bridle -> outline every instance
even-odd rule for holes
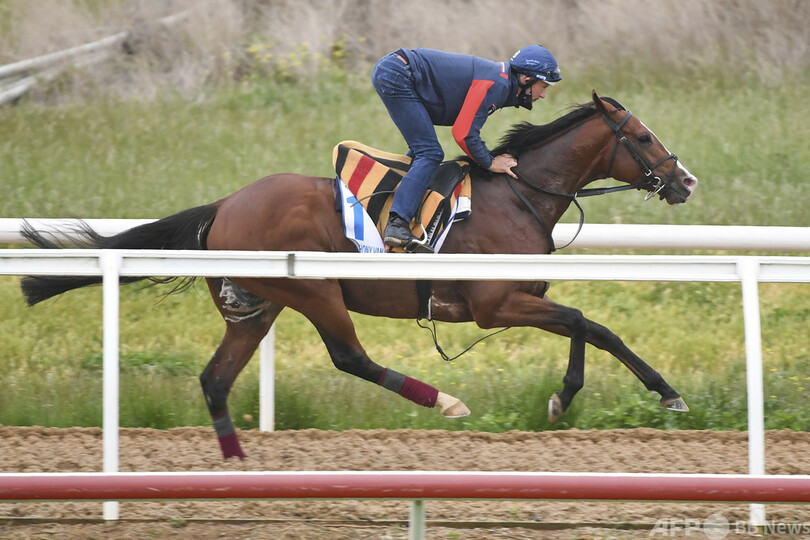
[[[616,138],[610,160],[606,176],[609,178],[620,141],[639,166],[646,179],[637,185],[620,186],[616,188],[608,188],[608,192],[634,188],[639,189],[650,187],[654,188],[645,197],[645,201],[650,199],[672,183],[677,167],[678,157],[674,153],[670,153],[652,165],[642,156],[635,145],[627,139],[621,130],[633,114],[628,110],[626,115],[618,124],[605,114],[600,113],[605,121],[612,130]],[[672,169],[665,179],[655,176],[653,171],[671,158],[673,162]],[[580,196],[584,196],[580,191]]]
[[[507,183],[527,207],[541,225],[547,237],[549,245],[549,253],[570,246],[578,236],[584,224],[584,210],[577,200],[581,197],[595,196],[634,189],[639,190],[653,187],[643,200],[648,200],[670,185],[674,179],[677,167],[678,158],[673,152],[651,165],[638,150],[635,144],[630,141],[621,130],[633,114],[628,110],[622,121],[615,122],[604,113],[599,113],[616,136],[605,178],[610,176],[620,142],[627,149],[631,156],[638,164],[645,178],[639,184],[599,188],[586,188],[572,194],[554,192],[533,184],[514,167],[512,171],[520,182],[535,191],[544,194],[568,199],[575,204],[580,214],[577,232],[571,240],[559,249],[555,246],[551,231],[543,218],[521,191],[517,189],[511,176],[506,175]],[[654,174],[654,170],[670,159],[674,160],[671,171],[664,179]]]

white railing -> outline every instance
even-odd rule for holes
[[[373,279],[382,275],[387,279],[564,280],[695,281],[741,282],[745,325],[749,439],[749,474],[764,475],[764,416],[758,282],[810,282],[810,257],[697,256],[533,255],[370,254],[303,252],[166,251],[160,250],[45,250],[0,249],[0,275],[82,275],[101,276],[103,281],[104,473],[118,471],[118,355],[119,277],[124,276],[186,276],[209,277],[230,276],[302,279],[337,278]],[[751,523],[764,524],[764,506],[752,504]],[[109,502],[105,504],[105,518],[118,518],[117,503]]]
[[[810,227],[742,226],[659,225],[585,224],[571,248],[619,249],[720,250],[788,251],[803,252],[810,251]],[[274,341],[275,327],[271,328],[260,346],[260,403],[259,430],[271,432],[274,428]],[[80,221],[75,219],[30,218],[28,222],[37,230],[52,231],[56,238],[69,242],[75,239],[75,231]],[[133,227],[155,221],[154,219],[88,219],[83,221],[101,235],[111,236]],[[0,243],[21,243],[25,241],[20,232],[23,220],[18,218],[0,218]],[[566,243],[577,234],[577,225],[569,223],[563,223],[556,226],[553,232],[554,241],[560,246]]]
[[[681,250],[747,250],[760,252],[787,251],[810,252],[810,227],[756,226],[669,225],[595,224],[585,224],[570,248]],[[135,226],[155,221],[151,219],[86,219],[85,222],[102,235],[113,235]],[[26,220],[38,230],[61,231],[59,237],[69,240],[74,237],[71,231],[78,223],[76,219],[33,218]],[[0,218],[0,243],[19,243],[25,241],[19,231],[23,221],[18,218]],[[577,225],[572,223],[558,223],[553,230],[553,238],[558,245],[563,245],[576,235]]]
[[[764,474],[764,426],[758,282],[808,282],[807,258],[787,257],[556,256],[510,256],[472,255],[406,256],[302,253],[214,252],[121,252],[105,257],[102,252],[83,250],[39,251],[33,250],[5,250],[0,260],[0,274],[105,275],[105,318],[115,319],[105,326],[105,380],[105,471],[117,472],[118,275],[148,275],[308,277],[349,277],[371,279],[381,275],[402,279],[436,279],[437,274],[446,278],[477,279],[621,280],[714,281],[741,282],[745,323],[749,432],[749,470],[751,474]],[[810,228],[586,224],[573,246],[578,248],[695,249],[777,251],[810,251]],[[274,400],[273,329],[260,347],[260,429],[273,430]],[[85,220],[101,234],[110,235],[153,220],[92,220]],[[20,219],[0,219],[0,243],[21,243]],[[29,219],[34,228],[67,231],[76,221],[61,219]],[[559,243],[571,238],[576,230],[574,224],[558,224],[554,231],[555,241]],[[764,523],[764,507],[752,504],[751,523]],[[61,236],[69,241],[71,234],[63,232]],[[105,515],[117,515],[117,509],[108,511]],[[504,264],[509,264],[509,273],[504,273]]]

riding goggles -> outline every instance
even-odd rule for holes
[[[559,68],[557,67],[552,70],[544,71],[533,71],[527,74],[537,79],[545,82],[550,85],[554,85],[554,84],[562,79]]]

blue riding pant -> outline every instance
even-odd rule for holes
[[[382,58],[375,66],[372,72],[372,83],[392,119],[404,138],[410,149],[409,155],[413,158],[411,166],[397,190],[393,200],[391,211],[410,221],[413,217],[432,178],[444,157],[444,153],[438,140],[432,120],[416,90],[411,66],[401,60],[393,53]]]

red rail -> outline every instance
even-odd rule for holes
[[[158,473],[42,473],[0,474],[0,500],[126,500],[149,499],[489,499],[607,500],[805,503],[810,502],[810,476],[759,476],[737,475],[573,473],[493,472],[438,472],[408,471],[386,472],[304,472],[180,472]]]

